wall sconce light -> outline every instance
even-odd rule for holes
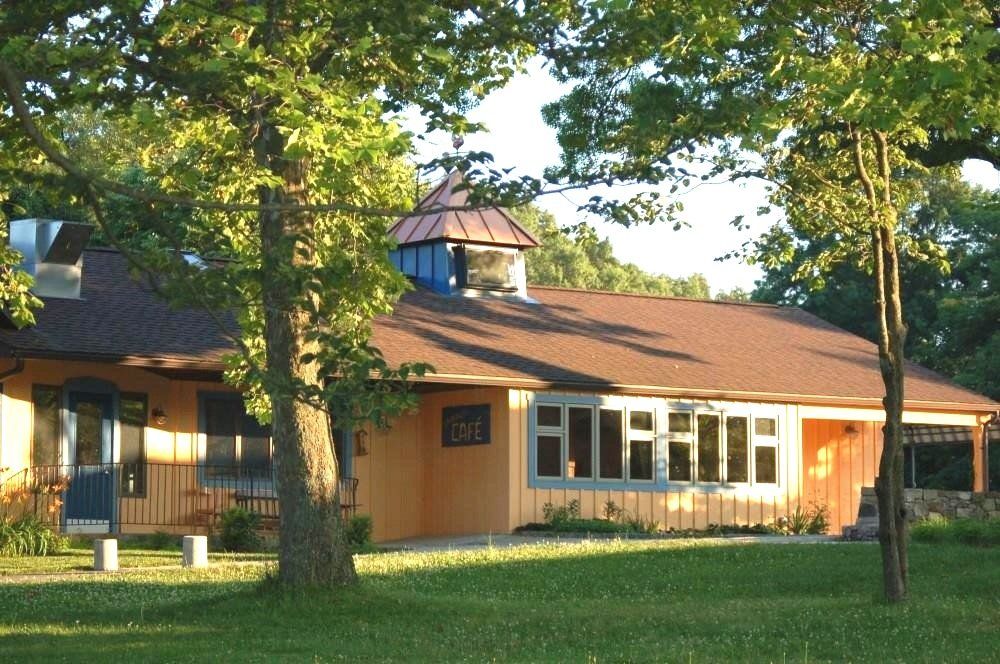
[[[152,418],[154,422],[158,425],[162,425],[166,424],[167,420],[167,415],[165,411],[161,408],[157,407],[152,410]]]
[[[859,429],[854,422],[850,422],[845,426],[844,433],[852,440],[856,439],[860,433]]]
[[[369,452],[367,443],[368,439],[368,433],[363,430],[359,430],[354,433],[355,445],[355,456],[359,457],[368,455]]]

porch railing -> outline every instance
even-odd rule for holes
[[[55,529],[70,532],[150,532],[160,529],[186,529],[207,533],[217,528],[222,514],[231,507],[241,507],[259,514],[263,529],[277,529],[279,517],[279,505],[275,473],[272,467],[252,469],[246,467],[199,464],[143,463],[109,463],[89,465],[51,465],[26,468],[0,481],[0,516],[17,518],[31,514]],[[357,506],[357,479],[346,477],[339,480],[342,515],[347,518],[353,515]]]

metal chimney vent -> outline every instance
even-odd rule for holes
[[[56,220],[26,219],[10,222],[10,245],[21,253],[23,257],[21,268],[33,276],[35,280],[33,291],[36,295],[44,297],[79,298],[82,274],[82,254],[94,228],[88,224]]]

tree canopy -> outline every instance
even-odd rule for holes
[[[369,3],[286,0],[246,3],[142,0],[59,0],[43,3],[0,4],[0,145],[0,188],[24,187],[87,209],[107,242],[123,251],[135,271],[148,274],[169,300],[210,311],[235,344],[227,379],[246,387],[258,415],[270,419],[281,502],[280,579],[287,583],[336,585],[354,580],[353,564],[341,524],[336,462],[331,445],[330,414],[345,428],[363,419],[378,422],[409,404],[404,380],[423,366],[390,367],[370,341],[372,318],[389,311],[407,284],[388,259],[387,222],[413,206],[408,164],[413,137],[401,127],[400,112],[414,108],[428,128],[462,133],[474,128],[464,117],[471,104],[508,80],[559,22],[561,3],[513,5],[502,1],[444,3],[421,1]],[[30,280],[17,270],[0,270],[0,299],[18,322],[29,323],[38,301],[29,293]],[[73,115],[88,108],[109,132],[93,143]],[[235,260],[189,263],[181,251],[224,255]],[[127,206],[132,224],[109,223],[116,205]],[[224,323],[220,312],[233,312],[240,326],[237,332]],[[15,253],[2,248],[0,258],[5,267],[18,263]]]
[[[916,240],[915,244],[930,243],[943,247],[947,268],[910,256],[905,248],[901,256],[901,285],[908,329],[906,355],[972,389],[1000,400],[1000,326],[1000,243],[1000,194],[971,186],[952,173],[924,180],[925,200],[902,217],[901,223],[906,233]],[[853,263],[840,263],[823,277],[823,286],[794,278],[804,263],[823,252],[823,243],[800,232],[793,240],[794,253],[790,262],[765,267],[763,278],[756,283],[753,300],[799,306],[839,326],[874,341],[878,327],[869,312],[873,288],[869,273]]]
[[[1000,43],[993,3],[964,0],[812,3],[799,0],[760,1],[710,0],[694,3],[628,3],[606,0],[586,4],[579,27],[558,48],[557,72],[573,89],[546,109],[547,120],[558,129],[564,160],[552,173],[571,181],[599,178],[669,186],[671,194],[697,180],[759,178],[767,187],[769,203],[758,212],[779,208],[784,218],[751,251],[752,258],[772,267],[792,259],[796,234],[816,240],[817,253],[799,265],[795,278],[814,281],[846,261],[870,269],[886,421],[876,489],[878,495],[884,591],[889,601],[901,601],[907,594],[907,532],[902,480],[902,414],[904,405],[905,339],[899,265],[900,245],[913,257],[942,262],[941,247],[916,245],[900,228],[901,213],[920,201],[919,177],[931,162],[941,168],[949,159],[921,159],[931,152],[942,158],[941,144],[994,144],[1000,121],[1000,74],[995,65]],[[595,201],[594,208],[614,212],[622,223],[677,214],[677,201],[654,191],[619,208],[613,202]]]
[[[708,280],[699,272],[684,278],[646,272],[633,263],[624,263],[614,256],[612,244],[608,239],[598,239],[591,227],[584,227],[569,234],[559,226],[553,215],[531,204],[515,209],[515,217],[542,242],[542,246],[529,251],[526,258],[528,284],[568,287],[619,292],[640,293],[706,299],[710,297]]]

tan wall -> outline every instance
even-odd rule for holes
[[[804,419],[802,423],[803,439],[803,501],[806,506],[810,504],[824,505],[830,510],[831,524],[831,533],[839,533],[843,526],[853,524],[856,519],[862,486],[873,486],[882,446],[881,424],[873,422],[846,422],[839,420]],[[848,424],[857,432],[847,431]]]
[[[508,531],[508,445],[507,389],[476,388],[421,395],[419,411],[397,418],[388,430],[369,429],[369,455],[354,457],[352,471],[359,480],[359,512],[372,515],[375,541],[387,541],[423,535],[467,534]],[[491,405],[491,444],[443,448],[441,441],[442,410],[445,406],[483,404]]]

